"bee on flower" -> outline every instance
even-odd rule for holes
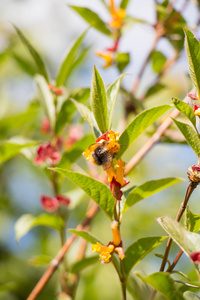
[[[92,144],[83,154],[86,158],[86,160],[90,161],[94,164],[101,166],[102,166],[105,171],[109,169],[111,167],[112,163],[113,160],[118,153],[120,149],[120,146],[118,142],[119,138],[119,133],[115,133],[115,132],[111,130],[109,131],[108,131],[97,139],[95,144]]]

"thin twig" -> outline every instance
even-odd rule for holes
[[[60,250],[56,256],[51,262],[48,268],[45,272],[28,297],[27,300],[33,300],[37,297],[49,280],[54,273],[57,268],[64,257],[69,248],[75,240],[77,237],[77,235],[73,234],[66,242]],[[87,213],[86,218],[75,228],[78,230],[82,230],[89,225],[91,221],[97,212],[99,208],[97,204],[95,203],[94,203]]]
[[[199,183],[190,181],[190,182],[187,189],[185,196],[184,201],[182,202],[177,215],[176,217],[176,221],[179,222],[186,208],[191,195],[195,188],[196,188],[198,184]],[[170,237],[168,240],[167,246],[165,252],[162,263],[160,268],[160,272],[164,271],[164,270],[168,257],[172,242],[172,238]]]
[[[158,128],[154,135],[150,138],[148,140],[145,144],[133,157],[126,166],[125,173],[126,176],[140,161],[155,144],[160,141],[161,138],[164,133],[169,127],[173,122],[171,118],[176,118],[179,114],[180,112],[176,109],[166,118],[165,119]],[[189,97],[187,96],[186,96],[183,101],[187,103],[189,101]],[[191,93],[195,93],[195,89],[193,89],[189,92]]]

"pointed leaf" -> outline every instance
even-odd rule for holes
[[[60,67],[60,69],[58,73],[56,81],[56,85],[59,87],[59,86],[64,85],[65,82],[72,70],[76,57],[78,51],[86,32],[84,32],[76,41],[72,47],[67,54],[65,58]]]
[[[111,32],[104,22],[100,18],[96,13],[87,8],[83,7],[73,6],[68,6],[70,7],[74,10],[88,23],[93,27],[99,31],[109,36],[112,34]]]
[[[110,130],[112,125],[112,120],[115,106],[117,98],[118,93],[120,88],[121,82],[125,74],[126,76],[127,74],[128,73],[124,73],[117,78],[113,84],[111,84],[107,91],[107,106],[108,124],[108,130]]]
[[[55,110],[54,99],[52,94],[45,79],[40,75],[36,75],[35,79],[37,84],[40,96],[40,99],[43,106],[46,114],[50,122],[51,126],[51,127],[54,131],[55,123],[55,118],[56,118],[55,114]]]
[[[188,215],[189,227],[189,231],[196,233],[200,230],[200,214],[195,214],[189,210]]]
[[[96,137],[100,136],[101,134],[99,130],[95,120],[94,121],[93,115],[89,108],[88,108],[84,105],[78,102],[71,98],[70,99],[73,104],[74,104],[84,120],[88,123],[91,128],[94,135]]]
[[[56,167],[69,169],[71,164],[77,160],[88,147],[88,145],[90,145],[94,143],[95,142],[94,137],[92,134],[84,136],[81,140],[80,140],[75,143],[69,150],[63,153],[60,163]]]
[[[94,256],[90,257],[84,258],[80,261],[78,261],[71,266],[70,268],[70,272],[74,273],[78,273],[83,270],[87,267],[94,264],[99,261],[99,256]]]
[[[13,138],[1,142],[0,145],[0,163],[2,163],[15,156],[24,148],[33,146],[37,145],[37,143],[36,141],[32,141],[21,137],[13,137]]]
[[[126,145],[122,147],[121,148],[118,155],[117,154],[117,158],[121,157],[121,156],[126,150],[140,134],[152,124],[161,116],[172,107],[169,105],[162,105],[160,106],[154,107],[146,110],[139,114],[128,126],[125,130],[120,137],[119,141],[119,145],[120,144]]]
[[[72,229],[68,229],[68,231],[77,235],[78,236],[79,236],[87,241],[92,244],[96,244],[98,241],[98,243],[102,244],[99,239],[98,239],[92,235],[92,234],[87,231],[79,230]]]
[[[192,232],[186,231],[183,226],[176,221],[167,216],[165,216],[157,219],[158,222],[163,228],[172,238],[177,245],[183,250],[185,254],[189,257],[192,252],[196,252],[199,251],[200,247],[200,235]]]
[[[20,30],[19,28],[14,25],[13,25],[16,30],[18,35],[25,46],[26,46],[34,60],[37,66],[38,70],[39,73],[44,76],[47,82],[48,82],[48,76],[46,71],[45,66],[39,54],[38,53],[29,42]]]
[[[199,136],[193,129],[190,125],[183,123],[174,119],[173,120],[176,125],[182,133],[186,140],[188,144],[189,144],[196,154],[198,157],[200,154],[200,138]]]
[[[34,215],[29,214],[25,214],[19,218],[15,224],[15,230],[16,240],[17,242],[31,229],[36,226],[46,226],[54,228],[59,231],[63,228],[64,224],[64,220],[60,217],[55,215],[45,214],[40,215],[37,217],[32,216]]]
[[[200,99],[200,54],[200,43],[188,29],[184,28],[185,36],[185,47],[189,69],[190,75],[197,92],[198,98]]]
[[[177,183],[181,181],[181,179],[175,178],[163,178],[165,179],[154,180],[146,182],[143,184],[139,186],[138,186],[131,191],[128,196],[124,207],[124,212],[126,211],[132,206],[138,202],[172,185]]]
[[[92,80],[91,95],[91,107],[96,121],[101,132],[104,133],[108,130],[107,111],[107,99],[105,89],[105,87],[102,79],[101,76],[96,68],[97,67],[94,67]]]
[[[77,109],[76,108],[72,102],[70,101],[70,97],[71,98],[75,99],[78,103],[84,103],[89,99],[90,95],[90,89],[88,88],[78,88],[80,89],[76,89],[70,92],[68,99],[63,103],[59,112],[58,113],[56,121],[56,127],[55,129],[57,134],[60,134],[64,126],[72,120],[73,116]]]
[[[175,107],[189,119],[195,128],[196,128],[196,118],[194,114],[193,109],[186,103],[176,98],[173,98],[172,100]]]
[[[107,186],[100,182],[92,178],[79,173],[69,171],[58,168],[53,168],[51,169],[65,176],[71,180],[75,183],[87,193],[99,206],[106,214],[111,220],[112,218],[113,212],[115,199],[112,195],[110,190]]]
[[[33,76],[37,73],[38,73],[37,69],[33,63],[32,63],[23,57],[15,53],[12,53],[13,58],[14,58],[17,63],[21,68],[24,71],[31,76]]]
[[[174,299],[179,300],[184,300],[184,298],[181,293],[176,286],[176,285],[172,277],[167,273],[161,272],[156,272],[158,273],[154,273],[146,277],[141,277],[143,276],[138,275],[142,280],[149,284],[155,289],[165,296],[170,300]]]
[[[128,247],[128,248],[125,253],[125,257],[123,261],[124,266],[124,270],[126,274],[127,275],[136,264],[141,260],[154,249],[162,243],[162,241],[166,239],[168,237],[162,236],[164,237],[159,236],[157,237],[150,237],[142,238],[138,240]]]
[[[129,2],[129,0],[121,0],[120,8],[126,9],[127,6]]]

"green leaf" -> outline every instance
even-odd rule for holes
[[[106,214],[111,220],[112,218],[113,212],[115,199],[112,195],[111,191],[110,190],[107,186],[100,182],[92,178],[79,173],[73,172],[70,171],[57,168],[53,168],[51,169],[65,176],[75,183],[87,193],[99,206]]]
[[[37,143],[36,141],[32,141],[21,137],[13,137],[13,138],[1,142],[0,145],[0,163],[2,163],[15,156],[24,148],[33,146],[37,145]]]
[[[130,57],[129,53],[120,53],[118,52],[115,58],[115,60],[117,64],[117,68],[119,69],[120,73],[123,72],[123,71],[129,63],[130,61]]]
[[[153,180],[149,181],[133,189],[129,194],[126,201],[123,212],[127,211],[129,208],[138,202],[172,185],[177,183],[181,181],[181,179],[175,178],[163,178],[165,179]]]
[[[186,103],[176,98],[173,98],[172,101],[177,110],[178,110],[186,116],[191,122],[196,129],[196,118],[194,114],[193,109]]]
[[[101,132],[104,133],[108,130],[107,111],[107,100],[104,83],[98,71],[94,65],[94,67],[92,80],[91,95],[91,107],[96,121]]]
[[[53,258],[49,256],[41,254],[42,255],[39,255],[30,259],[28,262],[30,262],[28,263],[35,266],[48,265],[50,263]]]
[[[88,145],[90,145],[94,143],[95,142],[94,137],[92,134],[84,136],[81,140],[80,140],[75,143],[69,150],[63,153],[60,163],[56,167],[69,169],[72,163],[76,161],[88,147]]]
[[[68,6],[70,7],[74,10],[88,23],[93,27],[99,31],[109,36],[112,34],[111,32],[104,22],[100,18],[96,13],[87,8],[83,7],[73,6]]]
[[[128,126],[125,130],[120,137],[119,142],[119,144],[126,145],[122,147],[121,148],[117,156],[119,159],[126,150],[140,134],[152,124],[161,116],[172,107],[169,105],[162,105],[160,106],[154,107],[146,110],[139,114]]]
[[[127,280],[127,289],[133,298],[135,300],[147,300],[147,295],[151,295],[153,289],[152,289],[150,285],[149,285],[136,275],[134,274],[136,273],[131,273]]]
[[[90,47],[85,47],[79,51],[81,53],[78,53],[74,62],[73,65],[72,64],[70,71],[69,69],[68,77],[68,79],[71,74],[72,72],[73,74],[74,70],[81,66],[81,65],[84,61],[85,60],[87,55],[88,55],[89,51],[92,48]]]
[[[180,300],[184,300],[184,298],[181,293],[176,286],[176,285],[172,277],[167,273],[161,272],[156,272],[158,273],[154,273],[146,277],[141,277],[143,276],[138,275],[142,280],[149,284],[163,295],[167,297],[167,299],[171,300],[173,299]]]
[[[161,72],[167,60],[167,58],[163,55],[164,54],[158,51],[154,51],[151,56],[152,63],[152,67],[154,72],[159,73]]]
[[[152,86],[146,91],[145,98],[151,97],[152,96],[164,89],[166,86],[160,83],[158,83]]]
[[[27,110],[21,113],[9,116],[7,116],[4,118],[0,120],[0,135],[2,138],[6,137],[11,134],[9,133],[11,132],[12,134],[19,131],[20,133],[25,132],[22,130],[26,127],[27,128],[35,118],[39,111],[39,103],[32,102],[27,109]],[[13,125],[14,123],[14,127]]]
[[[120,8],[125,9],[126,9],[127,5],[128,7],[129,1],[130,0],[121,0]]]
[[[174,119],[173,120],[176,125],[182,133],[186,140],[188,144],[189,144],[196,154],[198,157],[200,154],[200,139],[198,135],[193,129],[190,125],[183,123]]]
[[[184,28],[185,36],[185,47],[189,69],[190,75],[197,92],[198,98],[200,99],[200,54],[200,43],[188,29]]]
[[[71,102],[74,104],[84,120],[88,123],[92,130],[95,137],[97,137],[101,135],[100,131],[99,130],[95,120],[94,119],[93,115],[89,108],[88,108],[84,105],[78,102],[71,98]]]
[[[77,54],[78,50],[86,33],[85,31],[76,41],[72,47],[67,54],[63,62],[60,67],[60,69],[58,73],[56,81],[56,85],[59,86],[64,85],[64,84],[72,70]]]
[[[99,239],[98,239],[88,232],[87,231],[79,230],[72,229],[68,229],[69,232],[73,233],[89,242],[89,243],[94,244],[98,243],[97,242],[101,244],[102,244]]]
[[[200,298],[195,294],[189,291],[186,291],[183,295],[185,300],[199,300]]]
[[[36,75],[35,79],[38,87],[40,98],[42,104],[46,114],[50,122],[51,126],[51,127],[54,131],[55,123],[55,117],[56,119],[55,110],[54,99],[52,94],[45,79],[40,75]]]
[[[67,100],[63,103],[61,108],[57,116],[56,125],[55,130],[57,134],[60,134],[63,128],[66,124],[70,122],[73,116],[76,111],[76,107],[74,105],[70,100],[70,98],[72,98],[76,100],[76,101],[80,103],[84,103],[89,99],[90,95],[90,89],[88,88],[78,88],[80,89],[76,89],[70,92],[70,94]]]
[[[109,131],[111,129],[113,116],[115,106],[117,99],[118,94],[122,80],[125,74],[126,76],[127,74],[128,73],[124,73],[117,78],[114,83],[112,83],[108,89],[106,95],[107,93],[107,107],[108,123],[108,127]]]
[[[29,62],[28,60],[21,56],[15,53],[12,53],[13,58],[14,58],[17,63],[21,68],[24,71],[31,76],[34,76],[37,72],[37,70],[34,65]]]
[[[44,63],[41,58],[37,51],[36,51],[23,34],[20,30],[19,28],[14,25],[13,25],[16,30],[18,35],[25,46],[26,46],[35,62],[37,66],[38,70],[38,72],[42,75],[43,75],[47,82],[48,82],[48,76],[45,67]]]
[[[189,210],[188,215],[190,227],[189,226],[189,231],[196,233],[200,230],[200,214],[195,214]]]
[[[127,276],[128,275],[132,268],[141,260],[154,249],[162,243],[162,241],[166,239],[168,237],[162,236],[164,237],[158,236],[156,237],[150,237],[142,238],[138,240],[128,247],[128,248],[125,253],[125,257],[123,261],[124,269],[124,270]]]
[[[70,272],[78,274],[76,273],[78,273],[83,270],[87,267],[94,264],[99,261],[99,256],[93,256],[91,257],[83,258],[82,260],[78,261],[71,266],[70,267]]]
[[[184,228],[181,224],[167,216],[165,216],[157,219],[158,222],[163,228],[172,238],[177,245],[181,248],[188,257],[190,257],[190,254],[193,252],[199,251],[200,247],[200,236],[199,234],[187,231]]]
[[[34,217],[33,215],[29,214],[25,214],[19,218],[15,224],[15,231],[16,241],[19,242],[19,238],[20,239],[29,231],[34,227],[39,226],[46,226],[51,227],[59,231],[63,229],[64,224],[64,220],[60,217],[55,215],[48,214],[44,214],[37,216],[39,217]]]

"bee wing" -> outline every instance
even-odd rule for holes
[[[106,162],[106,163],[102,165],[104,171],[106,171],[111,167],[112,161],[110,161]]]

